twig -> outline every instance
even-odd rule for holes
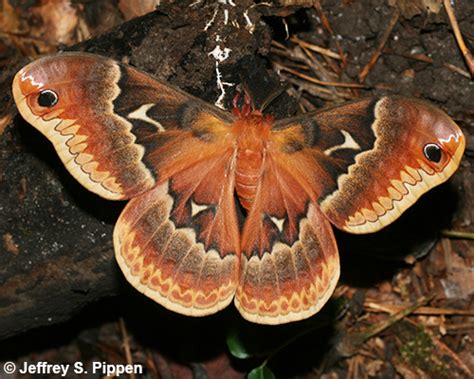
[[[471,75],[466,71],[452,64],[448,63],[444,63],[443,66],[444,66],[450,70],[459,74],[469,79],[471,78]]]
[[[127,364],[131,366],[133,365],[133,363],[130,346],[129,342],[129,338],[125,325],[124,320],[120,317],[119,322],[120,328],[123,340],[123,345],[126,358]],[[130,373],[130,379],[136,379],[136,377],[134,373]]]
[[[303,46],[298,46],[302,53],[302,58],[304,61],[310,68],[317,77],[321,80],[330,82],[336,80],[340,77],[337,73],[340,72],[339,67],[335,64],[334,60],[330,58],[325,55],[322,55],[323,58],[329,66],[331,70],[328,70],[318,59],[311,50]]]
[[[290,49],[285,47],[281,48],[275,48],[279,45],[276,41],[274,45],[272,42],[272,47],[271,49],[272,53],[279,55],[289,59],[292,61],[300,62],[307,67],[305,69],[311,69],[316,76],[321,80],[326,81],[333,81],[332,78],[337,79],[338,76],[333,72],[326,69],[322,63],[314,56],[312,52],[305,48],[299,45],[294,47]]]
[[[402,309],[398,312],[388,317],[384,320],[368,327],[360,331],[353,331],[346,333],[343,339],[338,344],[336,348],[340,355],[344,357],[349,357],[355,354],[360,348],[364,342],[380,333],[412,313],[430,301],[434,296],[423,297],[418,300],[412,305]]]
[[[350,83],[332,82],[322,81],[307,75],[301,73],[288,67],[281,64],[276,64],[278,69],[284,71],[288,72],[313,83],[324,86],[328,86],[348,88],[367,88],[367,86],[362,84],[354,83]]]
[[[335,101],[334,97],[334,93],[325,87],[314,85],[308,82],[303,80],[297,79],[292,76],[280,73],[281,78],[287,82],[297,86],[300,90],[305,91],[312,95],[312,96],[319,97],[324,100],[329,101]],[[347,98],[342,96],[340,97]]]
[[[406,58],[411,59],[422,62],[429,63],[433,63],[433,59],[424,54],[408,54],[398,53],[391,49],[386,47],[383,51],[384,54],[388,54],[395,55]],[[471,75],[465,70],[450,63],[445,63],[442,65],[449,70],[453,71],[458,74],[463,76],[468,79],[471,79]]]
[[[375,52],[374,52],[369,61],[362,69],[359,73],[358,77],[360,84],[364,82],[367,76],[377,61],[381,54],[385,45],[397,22],[400,14],[399,8],[394,8],[392,16],[388,24],[387,28],[384,32],[379,42]]]
[[[327,17],[322,8],[320,1],[318,0],[319,1],[315,1],[314,5],[313,5],[317,12],[323,26],[323,28],[327,30],[333,37],[340,56],[342,60],[342,67],[344,71],[347,66],[347,58],[343,51],[340,43],[338,39],[334,37],[334,32]]]
[[[473,56],[465,44],[463,37],[459,28],[459,26],[455,16],[453,8],[451,4],[450,0],[443,0],[444,6],[452,27],[457,43],[461,51],[466,62],[466,64],[470,72],[471,77],[474,76],[474,60]]]
[[[310,50],[337,60],[342,60],[342,58],[339,54],[332,51],[328,49],[324,48],[321,47],[302,40],[296,37],[291,37],[290,40],[291,41],[297,44]]]
[[[462,239],[467,239],[474,240],[474,232],[464,232],[452,230],[442,230],[440,234],[444,237]]]
[[[395,51],[394,49],[385,47],[383,50],[383,53],[386,54],[401,56],[402,57],[419,61],[429,63],[433,63],[433,59],[430,57],[424,54],[418,54],[400,53]]]
[[[272,40],[271,42],[271,46],[274,47],[278,48],[282,50],[286,50],[287,49],[286,46],[279,42],[275,40]]]
[[[464,322],[466,323],[462,323],[452,324],[446,325],[447,332],[451,333],[453,334],[457,332],[460,333],[466,333],[467,331],[474,330],[474,322]]]
[[[455,315],[474,316],[474,310],[464,310],[447,308],[425,307],[420,307],[412,312],[413,314],[426,315]],[[404,306],[389,304],[380,304],[372,302],[365,302],[364,306],[368,311],[373,312],[383,312],[392,314],[400,311],[406,308]]]
[[[384,48],[383,51],[384,54],[389,54],[394,55],[401,56],[405,58],[411,59],[427,63],[433,63],[433,59],[423,54],[410,54],[398,53],[396,52],[392,49],[388,48]],[[452,64],[448,63],[444,63],[443,66],[454,72],[455,72],[469,79],[471,78],[470,74],[466,71]]]
[[[460,369],[464,371],[464,372],[467,376],[465,377],[472,377],[473,374],[469,367],[462,361],[458,355],[445,344],[437,338],[434,336],[430,336],[434,346],[438,351],[440,356],[446,355],[450,357],[457,364]]]
[[[328,69],[324,64],[320,62],[316,54],[300,44],[290,48],[283,46],[277,42],[273,42],[272,45],[271,52],[279,56],[286,58],[292,62],[285,63],[274,61],[274,67],[279,71],[279,75],[281,75],[283,71],[289,72],[287,68],[297,68],[298,73],[302,71],[300,67],[295,67],[295,62],[303,64],[305,70],[311,70],[313,74],[311,77],[322,82],[332,83],[335,82],[339,83],[338,79],[339,77],[335,72]],[[336,101],[341,98],[347,98],[334,86],[325,86],[332,95],[329,99],[332,101]],[[323,55],[321,56],[331,63],[335,64],[334,60]],[[286,69],[281,71],[279,65],[286,67]],[[298,75],[294,71],[291,75]],[[325,85],[321,83],[314,83],[320,85]],[[331,66],[333,70],[335,69]],[[340,71],[337,67],[336,69]]]

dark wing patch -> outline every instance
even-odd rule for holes
[[[446,180],[457,168],[465,146],[464,138],[459,128],[448,116],[438,109],[421,101],[399,97],[384,97],[376,100],[363,100],[316,112],[297,118],[276,123],[272,135],[277,150],[287,155],[285,159],[294,167],[290,170],[300,183],[305,184],[311,199],[319,203],[323,212],[335,226],[353,233],[367,233],[376,231],[394,221],[426,191]],[[423,150],[427,143],[435,143],[442,147],[439,162],[433,162],[425,157]],[[318,124],[317,137],[309,141],[302,128]],[[299,142],[304,145],[303,149],[293,149],[295,136],[300,136]],[[304,121],[306,117],[316,121],[310,124]],[[307,127],[314,132],[314,128]]]

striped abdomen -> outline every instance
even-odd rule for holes
[[[235,182],[236,190],[240,203],[246,210],[250,210],[251,206],[254,201],[263,170],[267,145],[270,136],[271,122],[270,118],[265,118],[260,114],[256,112],[245,117],[239,118],[233,126],[233,132],[237,138],[237,153],[235,177]]]
[[[241,204],[248,212],[252,204],[256,194],[258,184],[260,180],[264,158],[264,150],[256,151],[245,149],[238,149],[237,153],[236,172],[236,191]]]

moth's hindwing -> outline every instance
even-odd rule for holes
[[[312,197],[318,201],[323,212],[335,226],[352,233],[368,233],[376,231],[393,222],[425,192],[448,179],[458,167],[465,147],[465,139],[459,127],[442,111],[422,101],[400,97],[384,97],[377,100],[364,100],[306,115],[297,119],[275,123],[273,138],[290,169],[309,190]]]
[[[232,152],[223,151],[221,155],[200,160],[170,176],[168,180],[150,191],[131,200],[119,218],[114,231],[114,243],[117,261],[129,282],[146,295],[167,308],[182,314],[193,316],[201,316],[214,313],[228,305],[234,296],[238,280],[239,253],[239,232],[233,193]],[[195,157],[199,155],[199,151],[195,151]]]

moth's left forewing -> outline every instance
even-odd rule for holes
[[[156,79],[137,69],[105,57],[84,53],[65,53],[40,59],[31,63],[18,72],[14,79],[12,87],[14,98],[21,115],[51,141],[67,169],[86,188],[107,199],[129,199],[155,186],[159,180],[156,164],[150,157],[159,147],[167,144],[170,139],[177,138],[179,132],[193,125],[221,124],[232,121],[232,116]],[[196,121],[202,117],[207,118],[203,124]]]
[[[323,212],[335,226],[352,233],[368,233],[376,231],[393,222],[425,192],[448,179],[457,168],[465,147],[465,140],[459,127],[442,111],[422,101],[395,96],[372,100],[364,100],[321,111],[283,125],[276,125],[283,142],[279,148],[288,154],[288,161],[306,163],[305,175],[311,178],[315,175],[320,180],[311,184]],[[298,129],[304,130],[298,144],[288,142],[287,134]],[[299,146],[292,150],[291,146]]]

